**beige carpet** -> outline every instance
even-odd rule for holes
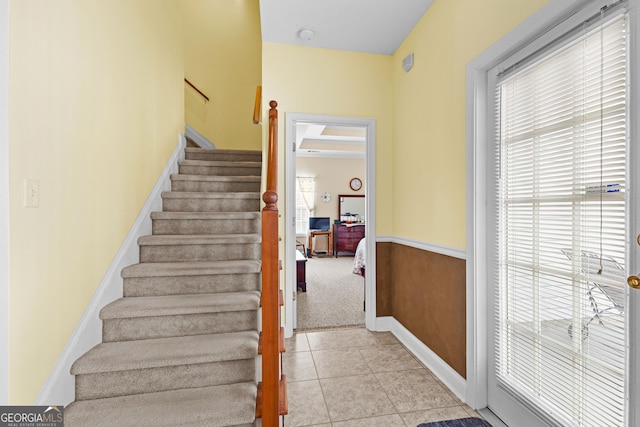
[[[364,278],[352,273],[353,263],[353,257],[327,257],[321,258],[315,257],[307,260],[306,270],[307,292],[297,292],[297,331],[304,330],[349,326],[364,326],[365,313],[363,309],[364,297]]]

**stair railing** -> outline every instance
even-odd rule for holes
[[[184,78],[185,83],[195,90],[195,91],[205,99],[205,103],[209,101],[209,97],[199,89],[192,83],[186,78]]]
[[[281,412],[280,383],[281,376],[279,358],[280,314],[279,263],[278,244],[277,169],[277,130],[278,122],[277,101],[270,101],[269,122],[266,190],[262,197],[265,205],[262,211],[262,426],[267,427],[276,427],[280,424],[278,419]]]
[[[254,104],[254,109],[253,118],[252,120],[253,124],[259,124],[260,117],[261,103],[262,93],[262,89],[261,85],[256,87],[256,92]]]

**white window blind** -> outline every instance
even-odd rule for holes
[[[498,326],[496,336],[496,374],[499,384],[529,408],[554,424],[598,427],[623,425],[625,388],[624,381],[625,355],[624,310],[625,300],[625,167],[627,136],[627,17],[621,14],[607,21],[602,16],[595,28],[583,30],[580,36],[548,49],[498,81],[496,90],[497,122],[498,219],[499,283],[495,303]]]
[[[309,218],[315,210],[315,177],[296,177],[296,235],[304,235],[308,234],[309,222]]]

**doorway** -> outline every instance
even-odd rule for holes
[[[623,75],[609,79],[616,55],[607,50],[617,46],[621,66],[615,66],[615,72],[633,76],[639,60],[636,43],[637,1],[623,2],[624,9],[613,7],[602,8],[603,2],[582,1],[568,9],[566,2],[554,1],[504,40],[497,43],[468,66],[468,111],[473,119],[468,137],[470,175],[468,203],[473,212],[468,221],[468,331],[468,401],[475,409],[487,406],[508,424],[521,426],[564,425],[638,425],[639,390],[638,361],[640,334],[636,315],[640,293],[627,287],[627,276],[638,273],[638,174],[631,165],[637,164],[637,120],[627,112],[637,106],[638,92],[632,76],[629,89]],[[552,123],[537,115],[565,111],[560,105],[571,98],[593,96],[596,102],[578,100],[563,120]],[[566,84],[555,82],[557,88],[581,87],[558,103],[560,91],[541,92],[552,79],[569,78]],[[508,131],[523,113],[533,126],[526,135]],[[527,79],[556,65],[554,57],[564,61],[540,86]],[[614,102],[609,95],[610,81],[622,82]],[[584,67],[595,58],[593,72],[586,69],[568,77],[574,67]],[[518,88],[532,89],[530,101],[523,102]],[[617,180],[608,183],[613,163]],[[537,109],[534,101],[543,100],[545,107]],[[611,131],[612,117],[617,121],[616,131]],[[588,90],[595,81],[597,91]],[[580,82],[588,74],[590,81]]]
[[[317,269],[326,268],[319,264],[329,265],[344,264],[344,268],[349,269],[354,262],[344,263],[349,260],[345,257],[334,258],[333,250],[337,243],[319,240],[321,252],[316,254],[318,247],[310,249],[307,234],[296,236],[296,221],[300,232],[301,225],[308,224],[309,218],[296,218],[296,191],[299,175],[296,166],[297,153],[302,153],[301,157],[307,165],[314,159],[319,159],[327,155],[346,164],[348,158],[358,157],[349,145],[362,145],[364,152],[360,156],[364,162],[361,177],[344,170],[341,174],[333,173],[341,182],[330,189],[326,181],[314,189],[316,206],[312,206],[313,221],[319,219],[321,224],[329,218],[329,226],[332,236],[335,221],[341,222],[337,211],[341,194],[358,195],[366,194],[364,212],[358,212],[357,225],[368,238],[362,245],[365,265],[375,265],[375,119],[296,113],[286,113],[286,170],[285,175],[287,203],[285,210],[285,257],[286,261],[285,282],[285,335],[292,336],[297,320],[298,276],[296,254],[304,245],[304,253],[312,249],[311,258],[306,263],[310,267]],[[365,301],[375,301],[375,269],[369,269],[363,278],[348,272],[344,279],[359,281]],[[370,304],[364,316],[364,323],[367,328],[373,328],[375,321],[375,304]],[[303,134],[309,136],[303,146]],[[358,180],[366,185],[357,187]],[[349,223],[355,222],[356,218],[350,218]],[[307,289],[314,284],[308,282]],[[340,179],[346,173],[349,177]]]

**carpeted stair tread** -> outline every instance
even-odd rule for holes
[[[75,402],[65,409],[65,425],[74,426],[111,427],[172,426],[236,426],[253,425],[255,417],[255,406],[257,387],[255,383],[240,383],[227,385],[167,391]]]
[[[170,199],[260,199],[260,192],[221,192],[217,193],[199,192],[182,192],[174,191],[172,192],[163,192],[161,196],[163,200]]]
[[[236,173],[232,173],[228,175],[224,173],[216,174],[205,174],[209,170],[205,171],[194,169],[182,169],[180,174],[171,176],[171,191],[198,192],[209,192],[213,193],[224,192],[256,192],[260,191],[261,177],[257,174],[258,170],[247,170],[247,174]]]
[[[193,235],[256,234],[261,234],[261,215],[257,210],[253,212],[215,211],[200,210],[192,211],[170,210],[172,211],[154,212],[151,213],[152,225],[152,235]],[[256,199],[256,204],[260,203]]]
[[[94,347],[80,358],[72,365],[71,374],[76,375],[105,372],[122,371],[191,364],[196,364],[253,358],[257,356],[258,340],[257,330],[240,332],[152,339],[132,341],[101,343]]]
[[[244,292],[235,292],[212,294],[178,295],[160,296],[128,297],[119,299],[105,306],[100,312],[100,319],[104,320],[115,319],[147,317],[210,313],[217,313],[239,311],[257,310],[260,302],[260,291],[246,291]]]
[[[262,217],[260,212],[172,212],[174,211],[167,212],[161,211],[163,212],[151,212],[151,220],[206,220],[210,219],[223,220],[258,220]]]
[[[191,262],[155,263],[143,263],[131,265],[123,269],[121,273],[122,278],[149,277],[197,276],[223,274],[248,273],[259,273],[261,270],[261,262],[258,260],[232,260],[230,261],[213,261]]]
[[[150,246],[189,245],[201,245],[224,244],[250,244],[261,243],[261,235],[256,233],[254,234],[232,234],[210,235],[159,235],[143,236],[138,239],[138,246]]]
[[[206,160],[183,160],[179,161],[179,166],[178,170],[179,174],[198,175],[242,176],[261,176],[262,172],[262,165],[261,161],[252,161],[245,159],[240,160],[236,159],[222,160],[217,160],[210,159]]]
[[[200,152],[204,153],[227,154],[250,154],[262,156],[262,151],[258,150],[250,150],[228,149],[207,149],[195,147],[186,147],[185,150],[186,153],[195,153]]]
[[[228,176],[206,175],[174,174],[170,176],[171,180],[192,181],[200,181],[223,182],[260,182],[262,177],[253,175],[245,176]]]
[[[243,168],[250,167],[261,168],[261,161],[240,161],[218,160],[189,160],[185,159],[178,162],[180,166],[199,166],[214,167],[218,166],[225,167]]]

